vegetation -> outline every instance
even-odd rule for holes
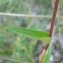
[[[47,35],[49,35],[49,29],[46,29],[49,24],[50,24],[51,20],[51,18],[53,11],[54,0],[37,0],[39,1],[35,0],[0,0],[0,12],[5,13],[14,13],[21,14],[25,14],[32,15],[30,14],[41,15],[45,17],[23,17],[15,16],[17,17],[13,16],[6,16],[0,15],[0,58],[2,59],[1,62],[2,63],[26,63],[24,62],[29,63],[36,63],[34,59],[34,51],[38,43],[38,40],[41,40],[43,44],[50,44],[50,42],[51,38]],[[63,26],[62,18],[61,18],[63,14],[62,10],[63,11],[62,5],[63,6],[62,0],[60,2],[60,5],[59,5],[61,9],[58,9],[61,11],[58,11],[58,16],[61,15],[60,18],[57,18],[57,22],[56,25],[58,26],[58,30],[56,30],[63,34],[63,28],[62,24]],[[50,59],[49,59],[51,56],[51,47],[49,46],[46,54],[44,58],[46,60],[43,60],[43,63],[47,63],[45,62],[49,63]],[[61,22],[59,22],[59,19],[61,19]],[[22,35],[23,33],[24,35],[24,36]],[[40,56],[41,55],[37,56],[40,57]],[[11,27],[12,26],[14,27]],[[42,31],[43,30],[45,31]]]

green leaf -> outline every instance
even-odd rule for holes
[[[50,63],[51,51],[51,46],[49,46],[47,50],[43,60],[42,63]]]
[[[22,34],[29,37],[33,38],[40,39],[47,43],[51,42],[50,41],[50,38],[48,33],[43,31],[39,31],[28,29],[21,27],[16,27],[8,26],[5,28],[15,33],[22,35]],[[46,38],[46,41],[43,40],[45,40]]]
[[[26,29],[22,27],[13,27],[10,26],[6,27],[7,29],[14,32],[19,34],[23,34],[30,37],[34,38],[38,38],[47,37],[50,35],[46,32],[40,31],[30,30],[32,29]]]
[[[50,44],[51,40],[51,37],[43,37],[39,39],[41,40],[47,44]]]

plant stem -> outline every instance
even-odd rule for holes
[[[59,0],[56,0],[54,10],[52,18],[52,20],[50,29],[49,36],[52,37],[52,35],[54,27],[56,16],[58,8]]]
[[[47,47],[48,49],[49,44],[47,45],[46,45],[41,55],[39,63],[42,63],[44,57],[46,53]]]
[[[49,35],[49,37],[52,37],[52,35],[54,27],[56,16],[58,8],[59,0],[56,0],[54,8],[54,12],[53,13],[51,25]],[[44,49],[42,54],[41,55],[39,63],[43,63],[42,62],[46,53],[47,49],[49,45],[50,44],[47,44]]]

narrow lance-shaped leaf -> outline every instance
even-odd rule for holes
[[[12,26],[7,26],[7,27],[4,27],[9,30],[15,33],[20,34],[20,35],[24,35],[32,38],[40,39],[47,43],[49,43],[50,42],[50,37],[49,37],[49,34],[47,32],[44,32],[44,31],[36,31],[36,30],[27,29],[22,27],[12,27]],[[45,40],[45,41],[44,40]]]

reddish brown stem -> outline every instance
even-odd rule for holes
[[[54,12],[53,13],[51,25],[50,30],[49,36],[52,37],[52,35],[54,27],[56,16],[58,8],[59,0],[56,0],[54,8]]]
[[[54,12],[53,13],[51,25],[50,30],[49,36],[52,37],[52,35],[54,27],[56,16],[58,8],[59,0],[56,0],[54,8]],[[50,44],[47,44],[43,51],[43,53],[41,55],[39,63],[42,63],[42,61],[46,53],[47,49],[49,45]]]
[[[41,55],[39,63],[42,63],[44,57],[46,53],[47,47],[48,49],[49,44],[47,45],[46,45]]]

